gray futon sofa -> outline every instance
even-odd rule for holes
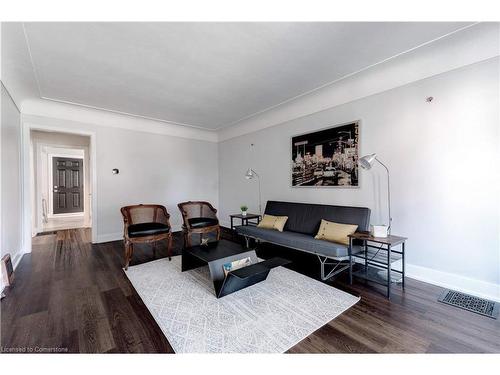
[[[258,242],[266,242],[310,253],[317,255],[321,265],[321,278],[325,280],[349,268],[349,250],[347,245],[339,244],[322,240],[318,240],[314,238],[318,231],[322,219],[339,223],[359,225],[357,231],[367,231],[369,227],[370,213],[370,208],[299,203],[276,201],[268,201],[265,210],[265,214],[277,216],[288,216],[283,232],[269,229],[265,229],[250,225],[236,227],[237,233],[245,237],[248,248],[249,238],[254,239]],[[362,250],[358,243],[354,242],[351,252],[356,253]],[[326,266],[333,267],[326,274]]]

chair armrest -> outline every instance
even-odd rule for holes
[[[170,219],[170,214],[167,212],[166,207],[163,206],[161,209],[161,211],[162,211],[164,215],[166,220],[166,224],[170,229],[170,231],[172,231],[169,219]]]

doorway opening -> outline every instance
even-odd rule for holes
[[[31,189],[32,217],[32,236],[44,233],[67,229],[88,228],[92,227],[92,201],[91,166],[89,153],[91,141],[90,136],[62,132],[39,130],[30,130]]]

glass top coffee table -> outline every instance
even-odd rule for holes
[[[290,263],[290,261],[278,257],[263,261],[258,260],[255,250],[249,250],[244,248],[239,244],[225,240],[221,240],[217,242],[212,242],[207,245],[199,245],[183,249],[182,254],[182,272],[208,265],[214,286],[216,297],[220,298],[227,295],[265,280],[271,269]],[[226,274],[222,265],[250,257],[251,265],[231,271]]]

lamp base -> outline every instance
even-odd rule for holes
[[[371,234],[374,237],[378,237],[383,238],[388,237],[388,226],[384,225],[372,225]]]

